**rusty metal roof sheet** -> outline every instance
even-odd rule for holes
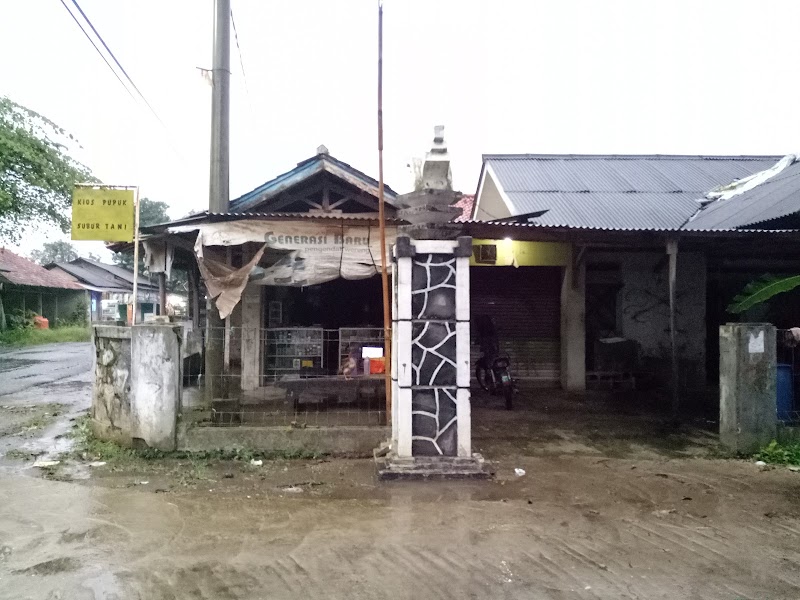
[[[5,248],[0,248],[0,281],[4,281],[14,285],[80,290],[84,288],[68,274],[50,271],[30,260],[16,254]]]

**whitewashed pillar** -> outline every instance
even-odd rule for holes
[[[398,237],[395,249],[397,269],[397,300],[395,329],[397,390],[395,407],[396,421],[393,432],[397,457],[471,457],[469,317],[469,257],[471,253],[471,238],[463,237],[456,240],[413,240],[407,237]]]

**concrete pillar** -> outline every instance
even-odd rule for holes
[[[561,294],[561,373],[562,389],[569,392],[582,393],[586,390],[585,348],[586,341],[585,320],[585,294],[586,286],[585,261],[580,261],[576,266],[574,257],[565,268]],[[573,246],[573,255],[575,250]]]
[[[250,284],[243,290],[241,305],[241,388],[245,391],[255,390],[260,386],[261,378],[261,360],[262,352],[261,335],[263,311],[262,302],[262,286]]]
[[[753,453],[776,438],[777,416],[776,379],[776,330],[773,325],[761,323],[729,324],[720,327],[720,440],[727,449],[739,453]]]
[[[471,457],[470,390],[470,335],[469,256],[471,252],[471,239],[447,240],[414,240],[402,237],[395,249],[397,260],[397,303],[395,336],[397,340],[397,397],[395,405],[396,418],[393,422],[393,437],[396,441],[397,457]]]
[[[141,440],[149,447],[169,451],[176,449],[177,418],[180,410],[181,376],[181,327],[167,324],[150,323],[132,326],[131,343],[131,406],[132,438]]]
[[[469,261],[472,251],[472,238],[460,235],[461,228],[451,220],[461,211],[454,205],[460,195],[452,191],[449,159],[441,127],[436,127],[433,146],[423,167],[423,184],[421,189],[398,198],[398,216],[410,224],[401,227],[394,247],[395,273],[392,369],[394,398],[392,420],[392,449],[379,474],[380,478],[445,476],[458,477],[484,477],[482,457],[472,454],[470,412],[470,322]]]

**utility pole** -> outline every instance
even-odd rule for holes
[[[209,212],[225,213],[229,209],[229,170],[230,58],[231,0],[215,0],[214,39],[212,77],[212,113],[211,136],[209,205]],[[219,313],[209,298],[207,315],[205,371],[205,397],[208,402],[223,395],[225,389],[223,378],[224,332],[224,321],[219,317]]]

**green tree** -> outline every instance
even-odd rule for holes
[[[151,200],[145,197],[140,199],[140,227],[168,222],[170,219],[167,213],[168,205],[164,202]],[[133,253],[118,252],[114,254],[113,261],[116,264],[131,270],[133,269]],[[139,272],[142,273],[144,269],[143,257],[140,257],[139,268]]]
[[[75,160],[69,154],[69,146],[78,146],[75,138],[47,118],[4,97],[0,97],[0,237],[15,242],[19,240],[25,228],[37,224],[55,224],[65,232],[69,232],[70,222],[69,211],[73,186],[77,182],[95,181],[88,168]]]
[[[75,259],[79,256],[74,246],[70,242],[60,241],[43,243],[41,250],[33,250],[30,254],[30,258],[39,264],[44,265],[55,262],[68,262]]]

